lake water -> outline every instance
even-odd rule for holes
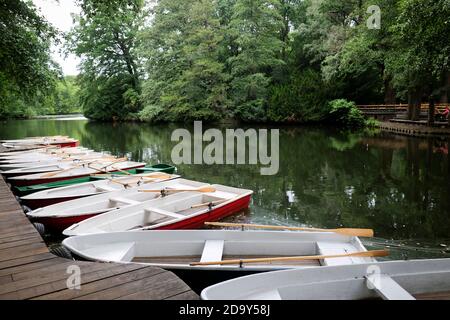
[[[392,251],[390,258],[401,259],[440,257],[450,257],[450,162],[448,154],[449,139],[423,139],[400,136],[373,131],[348,132],[322,127],[282,127],[280,131],[280,172],[274,176],[260,176],[260,166],[246,165],[178,165],[178,173],[186,178],[212,183],[216,183],[255,190],[251,208],[226,220],[230,222],[238,222],[331,228],[343,227],[374,228],[377,238],[364,240],[365,244],[372,249],[387,247]],[[130,123],[100,123],[77,119],[53,120],[0,121],[0,138],[5,139],[49,135],[66,135],[79,139],[83,146],[100,151],[109,151],[113,154],[152,164],[159,162],[171,163],[171,149],[177,144],[169,139],[176,125],[157,125]]]

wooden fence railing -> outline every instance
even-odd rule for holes
[[[372,105],[357,105],[358,108],[363,111],[374,111],[378,110],[383,111],[389,110],[402,111],[406,111],[409,105],[405,104],[374,104]],[[436,110],[440,111],[444,109],[446,108],[444,107],[450,107],[450,103],[436,103],[435,106]],[[430,104],[426,103],[421,105],[421,109],[424,110],[428,110]]]

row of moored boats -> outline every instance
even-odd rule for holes
[[[49,233],[62,233],[67,237],[62,244],[77,258],[101,262],[138,263],[160,267],[177,272],[191,273],[202,279],[202,273],[211,272],[219,279],[231,279],[203,289],[202,299],[365,299],[378,298],[391,299],[444,298],[450,296],[450,259],[410,261],[394,261],[378,262],[375,258],[386,256],[387,250],[367,250],[359,238],[373,236],[373,230],[342,228],[330,230],[276,226],[246,225],[215,222],[247,208],[251,200],[251,190],[185,179],[175,173],[176,167],[164,164],[148,165],[78,146],[78,141],[65,136],[54,136],[1,141],[8,151],[0,154],[0,171],[23,205],[27,214],[32,221],[43,224]],[[200,229],[206,224],[227,229]]]

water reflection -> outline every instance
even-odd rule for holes
[[[450,192],[448,139],[419,139],[367,131],[356,133],[342,132],[334,129],[306,127],[298,128],[288,127],[280,130],[280,172],[275,176],[261,176],[258,165],[180,165],[179,172],[186,178],[247,188],[254,190],[253,203],[249,211],[230,218],[235,221],[271,224],[303,225],[328,228],[345,227],[375,228],[377,238],[365,242],[370,246],[378,247],[388,245],[394,250],[393,258],[401,258],[405,252],[409,258],[448,256],[450,243]],[[117,124],[79,121],[31,120],[5,122],[0,125],[0,138],[14,138],[29,136],[64,134],[79,138],[83,146],[98,150],[107,150],[118,156],[128,155],[133,159],[150,163],[169,162],[172,148],[176,143],[169,140],[176,125],[155,125],[131,123]]]

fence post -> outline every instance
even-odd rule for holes
[[[430,96],[429,100],[428,117],[428,125],[430,125],[430,126],[434,124],[435,114],[435,104],[434,97],[432,96]]]

